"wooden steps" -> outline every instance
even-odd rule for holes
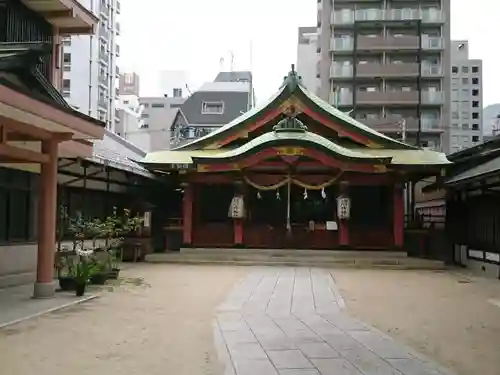
[[[413,269],[436,270],[445,269],[444,262],[438,261],[407,257],[406,253],[402,252],[372,251],[345,251],[323,250],[241,249],[195,248],[183,249],[179,252],[155,253],[146,255],[146,261],[154,263],[212,264],[219,264],[249,266],[259,265],[274,266],[294,266],[340,268],[370,268],[393,269]]]

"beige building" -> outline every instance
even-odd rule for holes
[[[365,123],[385,133],[422,146],[449,151],[450,99],[450,0],[403,1],[329,0],[318,0],[318,42],[317,47],[318,61],[316,74],[320,81],[319,92],[321,97]]]

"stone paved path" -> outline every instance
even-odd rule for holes
[[[378,331],[349,316],[334,280],[328,270],[303,268],[259,268],[238,284],[218,309],[215,336],[217,346],[226,365],[226,375],[451,375],[449,371],[442,368]]]

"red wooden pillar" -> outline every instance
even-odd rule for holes
[[[399,184],[395,184],[393,190],[393,205],[394,209],[393,214],[393,226],[394,246],[399,248],[403,247],[404,241],[404,196],[403,187]]]
[[[241,246],[243,243],[243,219],[234,219],[234,245],[237,246]]]
[[[349,230],[349,219],[340,219],[338,220],[339,224],[338,226],[339,236],[339,245],[342,247],[347,247],[350,245]],[[348,186],[347,182],[343,182],[340,184],[339,191],[340,195],[344,196],[348,196]]]
[[[184,186],[183,207],[183,243],[186,245],[191,245],[192,241],[193,216],[193,208],[194,188],[192,184],[187,184]]]
[[[58,159],[58,142],[55,140],[46,140],[42,142],[42,153],[49,157],[48,163],[41,164],[38,211],[38,234],[37,267],[36,282],[34,288],[34,298],[46,298],[53,297],[55,293],[53,275],[54,277],[54,261],[55,255],[56,233],[57,205],[57,181]]]

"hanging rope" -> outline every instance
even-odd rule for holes
[[[290,177],[286,177],[281,181],[275,184],[271,185],[261,185],[257,184],[250,180],[247,176],[243,176],[245,182],[253,187],[258,190],[265,191],[275,190],[285,185],[290,182],[301,187],[305,189],[312,190],[321,190],[334,184],[342,174],[344,171],[340,171],[336,176],[322,184],[316,185],[310,185],[303,182],[299,180]]]
[[[247,176],[243,176],[244,179],[246,183],[247,183],[253,187],[258,190],[265,191],[275,190],[283,186],[288,183],[289,178],[285,176],[284,180],[272,185],[259,185],[251,181]]]
[[[331,179],[322,184],[316,185],[310,185],[296,179],[292,179],[292,183],[301,187],[308,190],[323,190],[323,189],[328,187],[335,183],[338,179],[342,175],[343,171],[340,171],[338,174]]]

